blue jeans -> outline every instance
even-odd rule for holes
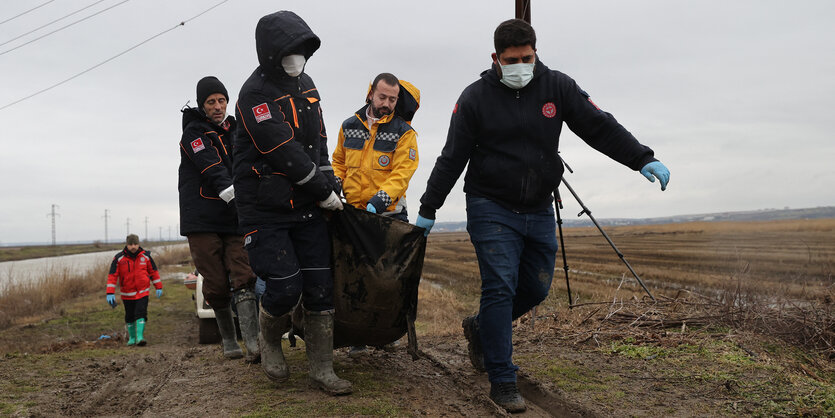
[[[508,210],[489,199],[467,195],[467,228],[476,252],[482,280],[480,306],[478,317],[479,334],[484,356],[484,361],[490,382],[515,382],[517,366],[512,363],[512,321],[524,314],[540,303],[547,297],[552,280],[557,249],[556,226],[553,206],[536,213],[521,214]]]

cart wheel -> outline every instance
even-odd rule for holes
[[[221,341],[221,336],[220,336],[216,320],[213,318],[199,318],[199,344],[213,344],[217,343]]]

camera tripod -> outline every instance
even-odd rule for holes
[[[657,301],[626,259],[600,225],[592,215],[591,210],[589,210],[563,176],[560,180],[570,192],[583,210],[577,216],[579,217],[585,214],[589,217],[594,224],[635,278],[640,285],[653,301]],[[565,250],[562,226],[562,220],[559,209],[563,208],[561,199],[558,188],[553,191],[555,201],[555,205],[561,252],[562,256],[569,302],[569,309],[574,306],[570,289],[569,278],[568,272],[569,272]],[[560,156],[561,162],[570,173],[574,173],[572,169]]]

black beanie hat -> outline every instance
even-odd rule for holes
[[[199,81],[196,88],[198,107],[202,111],[206,99],[211,95],[217,93],[223,94],[227,101],[227,103],[229,99],[227,91],[224,85],[214,76],[206,76]]]

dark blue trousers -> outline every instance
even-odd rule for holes
[[[325,220],[320,216],[308,221],[281,228],[275,227],[260,227],[255,231],[247,235],[244,242],[248,252],[250,264],[255,274],[267,283],[261,301],[265,310],[272,315],[280,316],[292,310],[301,297],[305,309],[312,311],[333,310],[332,292],[333,286],[332,272],[330,266],[331,244]]]
[[[467,195],[467,228],[477,256],[482,280],[480,306],[478,317],[479,334],[484,355],[484,360],[490,382],[515,382],[518,368],[512,361],[512,321],[524,314],[543,301],[548,295],[553,275],[557,248],[556,227],[553,206],[536,213],[521,214],[511,211],[488,199]]]

